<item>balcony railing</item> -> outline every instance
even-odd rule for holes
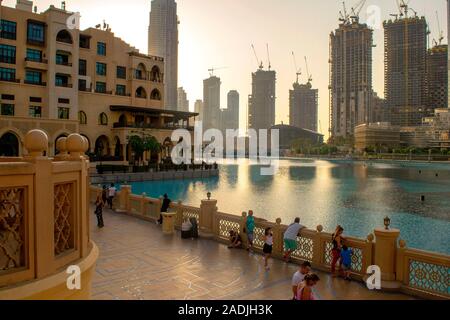
[[[72,67],[72,63],[68,62],[64,62],[60,61],[55,63],[58,65],[67,66],[69,67]]]
[[[194,130],[194,127],[190,126],[185,126],[173,124],[171,125],[165,124],[167,125],[163,125],[144,123],[114,123],[112,127],[116,129],[125,128],[148,129],[161,129],[170,130],[181,129]]]
[[[41,57],[41,59],[25,58],[26,63],[27,62],[31,62],[40,63],[48,64],[48,60],[46,59],[42,59]]]
[[[37,82],[26,80],[24,80],[24,84],[35,85],[41,86],[45,86],[48,84],[45,82]]]
[[[73,88],[73,85],[71,84],[63,83],[59,83],[61,84],[56,84],[57,87],[72,88]]]
[[[112,95],[112,91],[102,90],[97,90],[96,88],[95,93],[106,94]]]
[[[17,79],[13,78],[15,79],[9,78],[0,78],[0,81],[2,81],[16,83],[20,83],[20,79]]]

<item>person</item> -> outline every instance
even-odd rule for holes
[[[351,249],[349,248],[344,244],[342,247],[341,254],[340,252],[341,259],[341,263],[344,273],[344,279],[350,281],[351,281],[350,275],[351,271],[351,258],[353,253]]]
[[[248,242],[248,244],[247,251],[251,251],[253,249],[254,233],[255,223],[254,214],[252,210],[249,210],[248,215],[246,219],[246,231]]]
[[[185,218],[182,224],[181,229],[182,233],[182,237],[183,239],[187,239],[192,237],[192,232],[193,226],[191,222],[190,222],[188,218]]]
[[[293,300],[296,300],[296,298],[299,286],[301,285],[304,280],[305,276],[309,273],[311,269],[311,265],[310,262],[306,261],[300,265],[299,270],[295,273],[294,274],[292,280],[292,284]]]
[[[299,286],[297,294],[297,300],[316,300],[316,298],[313,291],[313,287],[317,284],[317,282],[321,279],[315,274],[310,273],[305,276],[303,284]]]
[[[332,248],[331,253],[332,257],[331,266],[331,272],[333,277],[336,277],[336,266],[339,261],[340,261],[341,257],[341,253],[342,243],[343,239],[342,234],[344,230],[342,226],[338,225],[335,231],[332,235]]]
[[[164,194],[161,208],[160,212],[163,213],[167,213],[171,203],[171,201],[168,196],[167,194]],[[160,214],[160,217],[158,221],[157,220],[157,224],[162,224],[163,220],[163,218],[162,214]]]
[[[108,190],[108,203],[111,210],[113,209],[113,201],[116,194],[116,188],[114,184],[115,183],[111,183],[111,185]]]
[[[101,196],[99,195],[98,194],[95,204],[95,212],[97,219],[97,225],[100,229],[104,227],[103,216],[102,214],[104,203]]]
[[[234,231],[235,230],[230,230],[229,232],[230,240],[230,244],[228,247],[229,249],[236,248],[240,248],[242,245],[242,241],[241,237],[238,232]]]
[[[108,186],[104,185],[103,186],[101,197],[104,204],[106,204],[108,200],[108,192],[107,187]]]
[[[306,228],[300,224],[300,218],[296,217],[294,223],[289,226],[284,234],[284,239],[285,251],[283,259],[284,258],[285,262],[289,262],[291,254],[296,250],[297,250],[297,236],[298,236],[301,229]]]
[[[264,241],[263,254],[264,252],[265,266],[266,270],[270,270],[269,266],[268,265],[268,260],[270,259],[273,249],[273,236],[272,229],[269,227],[265,229]]]

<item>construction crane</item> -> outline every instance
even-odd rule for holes
[[[350,20],[351,18],[353,22],[358,23],[359,21],[360,13],[366,2],[366,0],[360,0],[355,6],[351,8],[352,14],[352,16],[350,16]]]
[[[271,68],[270,55],[269,50],[269,46],[270,45],[266,44],[267,53],[268,63],[268,69],[270,72]]]
[[[207,70],[210,72],[210,76],[213,77],[214,75],[214,71],[225,69],[229,68],[227,67],[217,67],[219,68],[212,67],[212,68]]]
[[[436,10],[436,16],[438,27],[438,41],[434,40],[432,41],[434,41],[436,45],[441,45],[442,43],[443,38],[444,40],[443,32],[441,28],[440,23],[438,12]]]
[[[260,61],[257,55],[256,50],[253,44],[251,46],[253,50],[253,52],[255,56],[256,60],[260,70],[264,69],[263,68],[263,62],[262,60]]]
[[[295,54],[292,50],[293,61],[294,59],[294,64],[296,72],[296,82],[298,85],[299,76],[302,74],[301,69],[302,68],[298,68],[296,60]]]
[[[343,11],[339,11],[339,15],[340,15],[339,21],[340,21],[344,24],[348,24],[350,21],[350,17],[347,11],[346,7],[345,2],[342,2],[343,7]]]
[[[306,55],[304,58],[305,60],[306,67],[308,80],[308,84],[310,84],[311,83],[313,79],[312,80],[312,76],[309,71],[308,62]]]

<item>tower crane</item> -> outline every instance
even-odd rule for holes
[[[438,12],[436,10],[436,16],[438,27],[439,36],[438,34],[438,39],[437,43],[434,39],[434,41],[436,44],[437,45],[441,45],[442,43],[443,38],[444,40],[443,32],[441,28],[440,23]]]
[[[366,2],[366,0],[360,0],[355,6],[351,8],[352,14],[353,15],[349,17],[354,21],[352,22],[354,22],[358,23],[359,21],[360,13]]]
[[[350,17],[347,11],[346,7],[345,2],[342,2],[343,7],[343,11],[339,11],[339,15],[340,15],[339,21],[340,21],[344,24],[348,24],[350,20]]]
[[[296,60],[295,54],[292,50],[293,61],[294,59],[294,64],[296,72],[296,82],[298,85],[299,76],[302,74],[301,69],[302,68],[298,68]]]
[[[212,67],[212,68],[207,70],[210,72],[210,76],[213,77],[214,75],[214,71],[225,69],[227,69],[227,67],[221,67],[215,68],[217,67]]]
[[[312,80],[312,76],[309,71],[308,62],[306,55],[304,58],[305,60],[306,67],[308,80],[308,84],[310,84],[311,83],[313,79]]]
[[[271,68],[270,55],[269,50],[269,46],[270,45],[266,44],[267,51],[268,65],[268,69],[270,72]]]
[[[262,70],[263,68],[263,64],[262,60],[260,61],[257,55],[256,50],[253,44],[251,46],[253,50],[253,52],[255,56],[258,66],[259,64],[259,69]]]

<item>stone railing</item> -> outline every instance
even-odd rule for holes
[[[364,281],[368,278],[367,270],[369,266],[375,265],[381,268],[381,283],[382,289],[399,291],[425,298],[440,299],[450,299],[450,260],[449,256],[406,248],[406,244],[403,240],[399,240],[400,230],[380,228],[374,230],[374,234],[369,234],[366,239],[346,237],[346,245],[353,250],[351,271],[353,279]],[[179,230],[184,218],[196,218],[199,223],[199,233],[201,237],[210,238],[223,243],[228,243],[230,229],[240,233],[246,246],[247,241],[245,231],[246,214],[236,215],[225,213],[218,211],[216,200],[202,200],[200,207],[194,207],[185,205],[180,202],[171,203],[171,210],[176,213],[175,226]],[[318,225],[316,230],[302,229],[297,239],[298,249],[291,255],[293,262],[298,263],[309,260],[314,269],[329,272],[331,262],[332,234],[323,231],[322,226]],[[124,185],[116,198],[118,211],[144,219],[153,221],[159,218],[162,199],[151,199],[144,194],[140,196],[131,194],[131,186]],[[255,219],[254,242],[254,250],[262,253],[264,232],[266,228],[271,227],[274,236],[273,257],[281,259],[284,253],[284,245],[283,236],[288,226],[282,224],[281,218],[274,222],[270,222],[263,219]],[[100,187],[91,186],[91,199],[95,199],[101,191]]]
[[[89,238],[89,163],[82,155],[87,148],[87,142],[81,135],[73,134],[66,138],[62,138],[57,142],[61,155],[53,159],[43,156],[44,151],[48,150],[48,137],[42,130],[32,130],[25,136],[24,143],[29,155],[19,158],[9,158],[0,162],[0,299],[90,299],[91,280],[99,250]],[[67,285],[67,268],[72,265],[79,266],[81,285],[80,289],[70,290]]]

